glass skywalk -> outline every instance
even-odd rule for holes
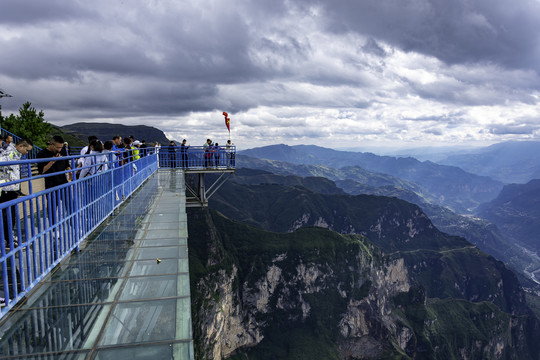
[[[81,245],[81,250],[65,260],[23,301],[0,321],[0,359],[193,359],[189,278],[188,267],[186,201],[183,171],[166,169],[157,171],[145,184]]]

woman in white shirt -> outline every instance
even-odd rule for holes
[[[90,156],[83,157],[83,164],[82,169],[80,174],[80,178],[92,175],[108,170],[109,166],[107,156],[103,154],[103,144],[98,140],[94,140],[90,145]]]

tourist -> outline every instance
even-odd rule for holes
[[[94,135],[92,135],[88,137],[88,145],[82,148],[80,152],[80,154],[81,156],[90,154],[90,145],[94,140],[98,140],[98,137]],[[82,167],[84,160],[84,158],[80,157],[82,158],[77,159],[77,168],[78,168]]]
[[[8,143],[8,138],[12,139],[13,138],[9,135],[5,137],[5,140],[2,146],[2,148],[1,152],[10,151],[8,152],[13,152],[15,149],[15,142],[14,144],[12,140]]]
[[[218,143],[215,143],[214,147],[213,147],[214,165],[215,167],[219,167],[220,165],[220,157],[221,149]]]
[[[18,161],[31,150],[33,145],[31,141],[27,139],[22,139],[17,145],[13,146],[10,145],[0,156],[0,163],[10,161]],[[13,164],[11,165],[0,166],[0,184],[20,180],[20,165]],[[0,203],[4,203],[16,199],[20,193],[20,183],[8,185],[0,188]],[[3,218],[3,224],[5,245],[7,250],[9,245],[8,241],[9,235],[8,209],[4,209],[2,212]],[[14,225],[16,220],[15,207],[17,206],[11,206],[11,225],[14,247],[18,246],[15,227]]]
[[[62,151],[64,141],[61,136],[56,135],[51,138],[48,147],[40,151],[37,155],[37,159],[45,159],[52,158],[54,159],[46,162],[40,162],[37,164],[39,173],[43,175],[47,175],[44,180],[46,189],[54,188],[65,184],[72,180],[72,173],[67,171],[71,170],[70,162],[61,156],[60,152]],[[51,214],[52,216],[49,220],[49,226],[52,232],[52,237],[55,243],[51,245],[51,252],[52,260],[56,260],[61,254],[57,251],[61,237],[59,225],[63,219],[67,219],[73,210],[73,193],[71,188],[66,188],[67,195],[61,196],[60,191],[52,192],[47,198],[47,209],[44,208],[44,214]]]
[[[188,140],[184,139],[183,140],[180,147],[181,159],[181,164],[182,168],[187,168],[188,166],[188,155],[187,150],[189,149],[190,145],[186,145],[187,141]]]
[[[114,145],[114,141],[108,140],[103,145],[103,153],[106,157],[108,162],[112,160],[113,167],[118,167],[117,154],[114,150],[113,152]],[[110,168],[109,164],[107,168]],[[113,155],[108,155],[111,154]]]
[[[130,137],[125,137],[123,140],[124,149],[123,156],[123,163],[124,165],[132,161],[133,161],[133,157],[132,146],[131,147],[132,141]]]
[[[115,163],[115,167],[121,166],[122,165],[121,160],[123,158],[123,154],[121,153],[125,150],[123,144],[122,137],[119,135],[114,135],[112,139],[113,146],[111,151],[115,153],[115,160],[119,161]]]
[[[205,163],[204,161],[204,166],[207,167],[211,166],[212,160],[212,144],[211,139],[207,139],[206,143],[203,144],[204,155]]]
[[[107,157],[102,154],[103,148],[103,144],[98,140],[94,140],[90,145],[90,152],[89,156],[84,157],[84,163],[81,171],[80,178],[82,178],[93,175],[99,173],[108,169],[107,161],[108,161]]]
[[[235,146],[231,141],[230,139],[229,139],[226,144],[225,149],[226,147],[227,163],[227,168],[234,167],[235,153]]]
[[[92,135],[88,137],[88,145],[82,148],[80,152],[80,155],[85,155],[88,151],[88,149],[90,145],[94,140],[98,140],[98,137],[94,135]]]
[[[68,142],[64,142],[63,147],[61,151],[61,156],[70,156],[70,150]]]
[[[1,147],[2,151],[6,150],[12,143],[13,145],[13,137],[11,135],[7,135],[1,140],[3,140],[3,144],[2,142]]]
[[[132,144],[133,158],[135,160],[139,160],[140,158],[140,150],[139,150],[141,143],[139,140],[134,140]]]
[[[63,148],[64,141],[62,137],[57,135],[52,137],[47,148],[41,150],[37,155],[37,159],[50,158],[56,158],[48,162],[38,162],[38,170],[41,175],[52,175],[45,177],[45,188],[48,189],[64,184],[73,179],[70,172],[66,177],[65,170],[72,170],[69,161],[61,158],[61,154],[60,153]]]
[[[177,162],[176,151],[177,151],[175,142],[171,140],[168,148],[169,164],[169,166],[172,168],[176,168],[177,166]]]
[[[141,143],[139,147],[140,149],[141,157],[143,157],[147,155],[147,145],[145,140],[141,140]]]

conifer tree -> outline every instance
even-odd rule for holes
[[[42,110],[38,112],[32,107],[30,102],[26,102],[19,110],[19,115],[12,114],[2,120],[2,127],[6,130],[22,138],[28,138],[37,146],[43,148],[47,146],[48,138],[52,128],[51,124],[50,124],[44,120],[44,114]]]

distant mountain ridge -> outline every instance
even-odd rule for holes
[[[526,183],[530,180],[540,178],[540,142],[536,141],[516,141],[496,144],[464,154],[450,156],[443,160],[436,162],[445,165],[459,166],[465,170],[476,174],[489,176],[494,179],[507,183]]]
[[[520,243],[525,244],[530,249],[540,253],[540,179],[532,180],[526,184],[513,184],[505,186],[498,197],[489,203],[482,205],[479,209],[479,215],[491,221],[499,227],[504,234]]]
[[[163,145],[168,144],[169,140],[162,131],[154,127],[145,125],[134,125],[130,126],[118,124],[104,123],[95,123],[81,122],[63,126],[59,128],[66,133],[77,137],[86,143],[88,136],[93,135],[97,136],[102,141],[111,139],[115,135],[119,135],[123,137],[133,135],[136,140],[145,140],[147,144],[157,142]]]
[[[239,154],[251,157],[291,163],[301,165],[319,165],[337,169],[345,167],[358,166],[370,172],[389,175],[407,181],[416,183],[432,194],[436,194],[438,204],[449,207],[459,213],[470,213],[480,204],[494,199],[502,189],[503,184],[488,177],[476,175],[465,171],[458,167],[437,164],[429,161],[421,162],[413,158],[399,158],[387,156],[380,156],[370,153],[361,153],[341,151],[310,145],[289,146],[281,144],[240,151]],[[246,167],[253,167],[251,163]]]

